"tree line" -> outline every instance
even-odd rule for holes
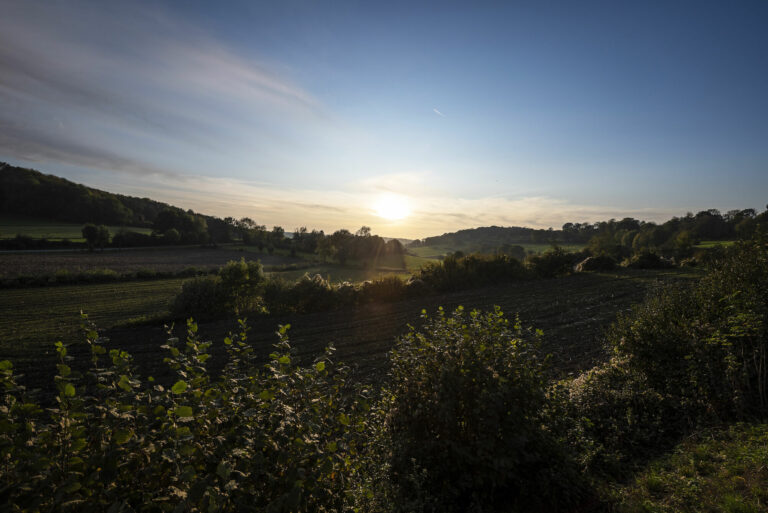
[[[759,213],[753,208],[731,210],[723,213],[716,209],[709,209],[679,217],[674,217],[663,223],[644,221],[629,217],[591,223],[585,222],[566,222],[560,230],[494,226],[467,229],[414,241],[408,247],[439,246],[462,248],[471,252],[489,253],[500,252],[506,254],[522,249],[515,244],[536,243],[548,243],[552,244],[577,243],[588,245],[593,254],[606,254],[618,259],[643,251],[651,251],[669,256],[687,256],[695,245],[703,241],[746,240],[753,236],[758,229],[768,230],[768,205],[766,211]]]

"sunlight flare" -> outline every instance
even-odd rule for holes
[[[386,193],[381,195],[380,195],[374,204],[374,210],[377,216],[389,220],[400,220],[406,218],[410,213],[410,209],[407,198],[403,196],[390,193]]]

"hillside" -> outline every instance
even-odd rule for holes
[[[81,223],[92,222],[101,224],[135,226],[151,226],[158,214],[165,209],[173,207],[168,204],[146,198],[140,198],[111,193],[78,184],[57,176],[45,174],[35,170],[12,166],[6,163],[0,163],[0,213],[34,217],[58,221]]]

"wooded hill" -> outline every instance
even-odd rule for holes
[[[606,254],[615,258],[623,258],[634,252],[649,250],[664,254],[683,256],[695,245],[703,241],[720,241],[750,238],[759,229],[768,230],[768,209],[759,215],[755,209],[732,210],[722,214],[718,209],[703,210],[695,214],[689,213],[681,217],[674,217],[663,223],[647,222],[628,217],[620,220],[613,219],[594,223],[565,223],[560,230],[494,226],[468,229],[415,241],[408,247],[432,246],[453,248],[477,252],[481,248],[501,248],[509,244],[536,243],[567,244],[581,243],[588,247],[593,255]]]
[[[150,227],[160,212],[173,206],[147,198],[141,198],[116,194],[88,187],[57,176],[45,174],[35,170],[12,166],[6,163],[0,163],[0,213],[35,217],[58,221],[80,223],[90,222],[99,224]]]

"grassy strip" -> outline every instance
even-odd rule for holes
[[[726,429],[701,433],[678,446],[673,453],[653,462],[628,486],[614,490],[613,497],[619,511],[628,513],[643,512],[720,512],[747,513],[768,511],[768,424],[749,425],[739,424]]]

